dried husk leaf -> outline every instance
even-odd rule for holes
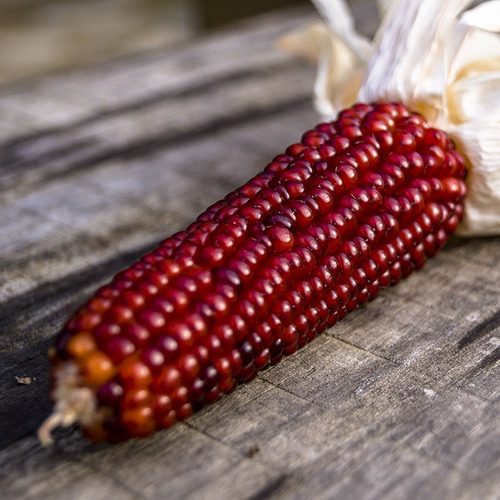
[[[459,228],[458,234],[470,236],[500,234],[500,63],[500,0],[485,1],[473,9],[463,12],[473,0],[378,0],[379,10],[385,17],[369,51],[364,39],[355,33],[353,21],[344,0],[312,0],[325,21],[325,28],[314,27],[321,34],[315,47],[318,52],[318,72],[314,90],[316,108],[323,118],[333,118],[339,110],[359,101],[400,101],[412,109],[421,113],[436,126],[448,132],[468,159],[470,172],[467,180],[469,188],[464,219]],[[308,43],[304,33],[295,39],[296,45]]]

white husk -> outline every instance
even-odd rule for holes
[[[468,190],[465,206],[465,217],[458,230],[461,235],[500,235],[500,36],[500,0],[491,0],[463,13],[472,0],[378,0],[379,9],[384,19],[370,49],[367,40],[356,33],[351,15],[344,0],[312,0],[326,23],[310,26],[281,40],[281,45],[318,60],[318,71],[315,87],[315,107],[324,118],[333,118],[337,112],[359,100],[365,102],[384,100],[403,102],[410,108],[421,113],[438,128],[448,131],[469,161]]]

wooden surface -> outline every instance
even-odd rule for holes
[[[0,497],[5,499],[260,498],[450,498],[498,498],[500,489],[499,340],[500,239],[455,239],[421,271],[353,313],[307,347],[182,424],[148,438],[111,446],[89,444],[73,429],[58,432],[57,444],[49,450],[39,446],[34,433],[49,411],[47,349],[69,313],[105,281],[165,237],[189,223],[202,210],[257,172],[276,154],[318,120],[310,105],[314,69],[273,48],[272,39],[316,16],[311,9],[273,14],[170,51],[155,51],[78,71],[26,82],[0,92]],[[363,31],[373,32],[375,22],[372,2],[353,1]]]

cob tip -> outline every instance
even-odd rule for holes
[[[43,423],[39,429],[37,435],[40,442],[43,446],[49,446],[53,444],[52,432],[57,428],[62,427],[68,427],[76,423],[87,424],[93,423],[98,419],[97,404],[95,396],[90,388],[83,387],[79,386],[79,381],[78,370],[76,364],[70,361],[61,366],[55,373],[55,384],[53,394],[55,401],[52,413]]]

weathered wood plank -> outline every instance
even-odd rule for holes
[[[216,90],[218,81],[250,74],[254,71],[263,71],[286,61],[290,61],[290,57],[282,52],[271,49],[274,40],[280,35],[302,24],[313,13],[311,9],[284,18],[278,14],[263,17],[248,30],[243,22],[238,28],[204,38],[202,43],[183,46],[171,51],[160,50],[147,52],[131,58],[120,59],[105,65],[99,65],[57,76],[48,76],[33,83],[17,84],[2,92],[0,99],[0,110],[5,117],[1,124],[2,138],[15,140],[42,131],[48,131],[100,116],[145,105],[154,105],[155,101],[179,94],[197,94],[207,88]],[[199,105],[206,103],[205,99],[199,99]],[[29,92],[30,98],[29,102],[24,99]],[[179,118],[173,114],[169,117],[173,119]]]
[[[185,226],[200,211],[257,172],[271,158],[317,120],[309,101],[315,70],[271,48],[274,37],[316,16],[308,10],[269,15],[240,29],[222,31],[175,51],[161,51],[27,83],[0,93],[0,287],[0,486],[3,498],[353,498],[494,498],[500,489],[499,358],[500,239],[455,240],[419,272],[355,312],[311,344],[184,423],[149,438],[106,447],[89,444],[72,429],[59,432],[57,446],[49,451],[38,446],[34,432],[49,410],[47,348],[67,315],[102,283],[168,235]],[[352,2],[364,31],[374,31],[373,1],[359,0]],[[15,377],[32,377],[29,385],[18,383]]]

